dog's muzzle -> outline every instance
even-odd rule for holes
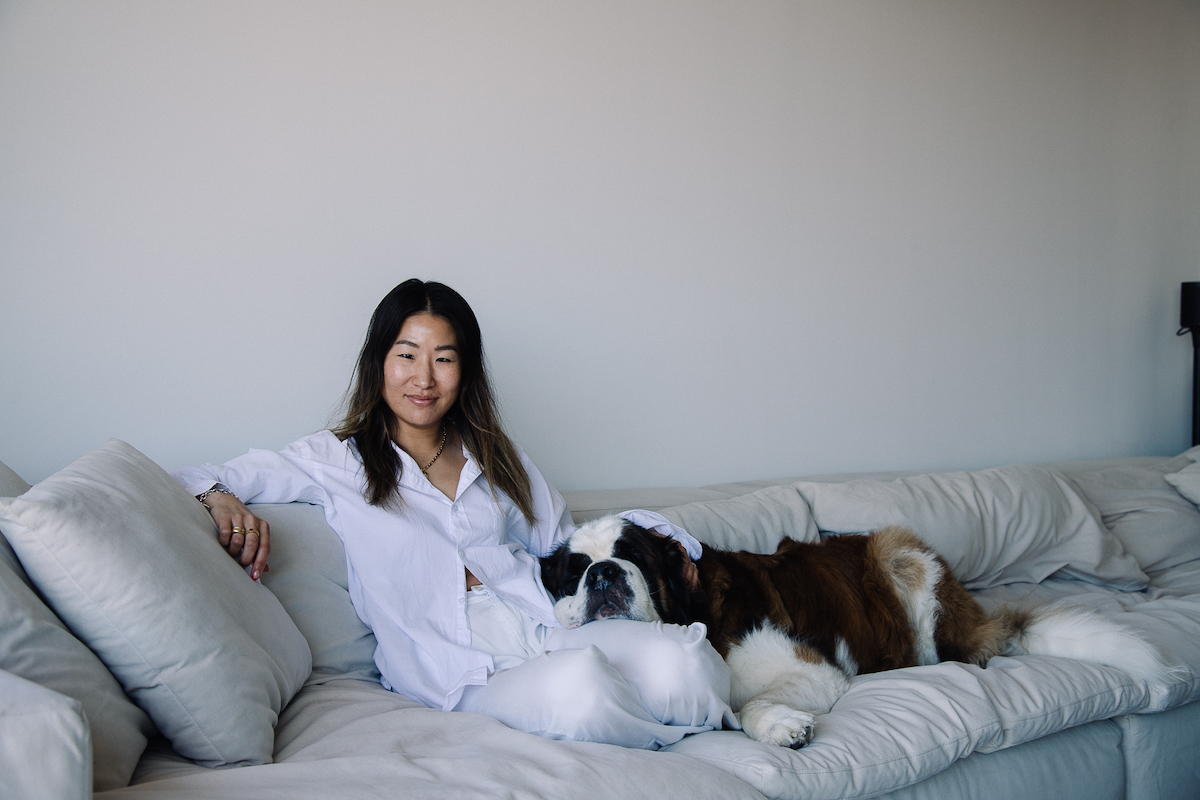
[[[590,620],[629,616],[629,604],[632,593],[623,569],[613,561],[601,561],[592,565],[585,576],[584,583],[588,598],[586,618]]]

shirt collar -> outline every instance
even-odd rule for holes
[[[409,454],[393,442],[392,445],[401,460],[402,470],[400,481],[400,486],[428,492],[431,488],[439,495],[443,496],[428,480],[422,472],[420,467]],[[461,449],[466,461],[460,474],[457,496],[461,496],[462,490],[470,485],[482,475],[482,469],[464,443]]]

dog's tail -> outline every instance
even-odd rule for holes
[[[1155,684],[1164,684],[1175,676],[1176,670],[1168,666],[1156,648],[1127,627],[1089,610],[1066,605],[1052,604],[1027,610],[1002,609],[992,618],[1004,632],[998,651],[1005,655],[1047,655],[1089,661],[1123,670],[1137,680]]]

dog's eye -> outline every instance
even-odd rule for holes
[[[583,554],[575,553],[570,555],[567,564],[567,568],[564,574],[564,587],[572,587],[578,583],[582,576],[586,571],[591,562],[590,558]]]
[[[613,553],[614,557],[622,559],[631,563],[640,568],[644,568],[649,565],[650,561],[649,555],[640,547],[636,547],[632,543],[625,540],[619,540],[614,548]]]

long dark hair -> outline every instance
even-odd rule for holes
[[[446,320],[455,331],[461,374],[458,398],[443,419],[456,428],[465,445],[481,467],[494,493],[497,488],[509,496],[532,525],[534,518],[530,480],[514,446],[501,427],[487,376],[480,329],[475,315],[463,297],[445,284],[410,279],[393,288],[382,300],[373,313],[345,404],[345,416],[331,431],[342,440],[351,439],[363,463],[366,481],[363,497],[373,506],[400,508],[399,479],[403,464],[392,443],[391,434],[396,417],[384,400],[384,362],[406,320],[415,313],[428,313]]]

